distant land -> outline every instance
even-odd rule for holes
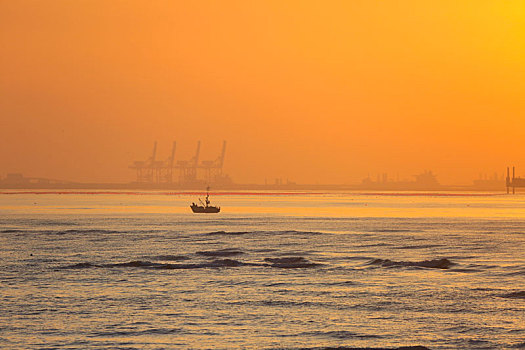
[[[474,180],[471,185],[443,185],[439,183],[435,175],[429,170],[415,176],[415,180],[396,180],[388,179],[386,174],[380,174],[375,181],[368,177],[358,184],[300,184],[275,178],[275,182],[263,184],[235,183],[231,180],[209,183],[213,190],[279,190],[294,191],[317,190],[330,190],[357,191],[361,190],[380,191],[499,191],[503,192],[506,188],[505,179],[496,175],[490,178],[484,177]],[[89,189],[112,190],[204,190],[208,184],[202,180],[197,180],[183,183],[175,182],[171,183],[153,182],[105,183],[77,182],[43,178],[36,178],[26,177],[18,173],[12,173],[0,179],[0,189]]]

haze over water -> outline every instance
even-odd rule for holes
[[[248,348],[305,348],[333,346],[366,347],[398,347],[404,345],[421,345],[433,349],[508,349],[525,347],[525,196],[478,194],[465,195],[423,194],[412,195],[343,193],[251,194],[212,195],[212,201],[223,207],[220,215],[193,215],[188,205],[197,198],[192,195],[171,195],[155,192],[132,194],[22,194],[10,191],[0,194],[0,306],[0,347],[14,349],[43,348],[74,349],[97,348],[136,349],[193,348],[243,349]]]
[[[213,160],[218,156],[223,139],[229,141],[224,170],[237,183],[263,183],[279,177],[302,184],[356,184],[369,175],[388,173],[390,177],[408,180],[425,170],[433,170],[443,185],[469,185],[480,173],[501,176],[507,166],[517,165],[518,174],[524,174],[523,153],[525,146],[525,44],[525,3],[519,0],[491,1],[484,0],[440,1],[403,0],[303,1],[294,0],[234,1],[125,0],[53,1],[4,0],[0,2],[0,179],[8,173],[21,173],[29,177],[100,183],[134,181],[129,165],[149,158],[154,140],[158,140],[158,160],[169,158],[172,141],[177,141],[176,161],[188,161],[195,153],[197,140],[202,140],[201,160]]]

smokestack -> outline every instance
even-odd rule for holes
[[[515,194],[515,168],[513,165],[512,181],[513,186],[512,187],[512,193]]]
[[[508,166],[507,168],[506,185],[507,190],[507,194],[509,194],[510,184],[510,170]]]

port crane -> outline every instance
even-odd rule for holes
[[[156,171],[155,161],[157,146],[157,141],[154,142],[152,155],[144,161],[136,161],[129,167],[136,170],[137,182],[140,183],[150,183],[154,181],[154,174]]]
[[[226,141],[223,141],[222,151],[217,159],[209,161],[203,161],[200,166],[204,171],[205,181],[208,183],[215,181],[222,175],[222,170],[224,162],[226,147]]]
[[[192,158],[188,160],[179,160],[175,162],[175,155],[177,143],[173,140],[171,153],[169,157],[164,161],[156,159],[157,151],[157,142],[155,140],[152,153],[150,157],[144,160],[134,162],[129,166],[136,171],[136,179],[137,183],[148,184],[159,184],[163,183],[172,184],[177,178],[179,184],[213,183],[220,179],[223,175],[223,167],[226,149],[226,141],[223,140],[222,149],[217,159],[200,161],[201,141],[197,142],[196,150]]]

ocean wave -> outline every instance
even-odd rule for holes
[[[11,229],[0,230],[0,233],[11,233],[28,234],[51,235],[51,236],[56,235],[66,235],[87,234],[114,234],[125,233],[124,231],[120,231],[101,229],[78,229],[56,230],[33,230]]]
[[[309,261],[303,257],[285,257],[283,258],[265,258],[265,263],[243,262],[238,260],[226,258],[224,259],[216,259],[211,261],[191,263],[181,263],[177,264],[171,263],[164,263],[138,260],[118,263],[113,263],[97,264],[90,262],[84,262],[58,267],[60,269],[77,269],[100,268],[135,268],[158,269],[188,269],[211,268],[236,267],[245,266],[262,266],[280,268],[310,268],[320,266],[322,264]]]
[[[209,262],[199,263],[176,264],[166,263],[156,263],[148,261],[133,261],[120,263],[102,264],[97,264],[86,262],[59,267],[59,269],[75,269],[98,268],[135,268],[158,269],[187,269],[210,268],[232,267],[247,266],[262,266],[265,264],[247,263],[231,259],[217,259]]]
[[[200,263],[178,264],[158,264],[153,268],[160,269],[190,269],[211,268],[237,267],[243,266],[256,265],[260,264],[245,263],[237,260],[231,259],[217,259],[210,262]]]
[[[286,230],[284,231],[273,231],[273,233],[282,234],[292,234],[311,235],[321,235],[326,234],[322,232],[312,231],[306,231],[290,230]]]
[[[430,350],[429,348],[422,346],[403,346],[394,348],[374,347],[355,347],[339,346],[334,347],[315,347],[307,348],[303,347],[299,348],[278,348],[281,350],[299,350],[297,349],[306,350]]]
[[[292,283],[282,282],[274,282],[272,283],[264,284],[264,286],[269,287],[286,286],[290,286],[291,284]]]
[[[104,267],[151,267],[157,265],[161,265],[161,264],[149,262],[150,261],[131,261],[129,262],[121,263],[107,264],[101,265]]]
[[[303,257],[285,257],[281,258],[264,258],[265,261],[270,263],[272,267],[283,268],[308,268],[320,266],[322,264],[312,262],[307,259]]]
[[[417,232],[421,232],[421,230],[402,229],[375,229],[377,230],[372,230],[368,232],[386,233],[400,233]]]
[[[87,262],[82,262],[84,263],[78,263],[70,265],[62,266],[58,268],[62,269],[80,269],[96,267],[103,267],[100,265],[98,265]]]
[[[318,283],[318,285],[331,286],[345,286],[356,285],[360,284],[354,281],[341,281],[339,282],[324,282]]]
[[[439,247],[442,245],[434,244],[424,244],[422,245],[411,245],[396,247],[391,248],[394,249],[407,250],[416,249],[425,249]]]
[[[226,257],[240,255],[245,253],[243,251],[233,248],[224,248],[226,249],[222,249],[210,251],[199,251],[195,253],[198,255],[209,257]]]
[[[189,260],[190,258],[186,256],[182,255],[156,255],[158,256],[154,256],[150,257],[151,260],[162,261],[178,261]]]
[[[365,256],[351,256],[349,257],[345,257],[342,259],[349,260],[374,260],[374,258]]]
[[[289,234],[298,235],[321,235],[325,233],[313,231],[286,230],[281,231],[215,231],[206,233],[206,235],[230,235],[234,236],[251,234],[266,235],[291,235]]]
[[[379,335],[367,334],[360,334],[353,332],[340,330],[338,331],[324,331],[305,332],[300,334],[300,336],[317,336],[334,338],[339,339],[345,339],[360,338],[364,339],[369,338],[383,338]]]
[[[525,291],[515,291],[517,292],[513,292],[501,295],[501,297],[506,298],[521,299],[525,299]]]
[[[356,246],[362,248],[373,247],[377,247],[392,246],[392,244],[381,242],[379,243],[373,243],[360,245]]]
[[[234,232],[218,231],[215,231],[207,233],[207,235],[242,235],[251,233],[255,233],[254,232],[242,231]]]
[[[477,273],[482,272],[484,271],[480,269],[466,268],[452,268],[448,270],[453,272],[470,273]]]
[[[143,261],[131,261],[123,263],[103,264],[96,264],[88,262],[85,262],[68,265],[59,267],[59,269],[76,269],[97,268],[101,268],[124,267],[151,267],[157,264],[151,262]]]
[[[108,234],[125,233],[121,231],[108,230],[102,229],[69,229],[67,230],[51,231],[47,231],[44,233],[51,234],[61,235],[72,234]]]
[[[203,267],[235,267],[249,265],[253,265],[249,263],[244,263],[240,261],[232,259],[218,259],[209,263],[199,264]]]
[[[277,307],[287,307],[285,308],[293,307],[304,308],[306,307],[311,308],[332,308],[334,307],[333,303],[322,302],[318,301],[305,301],[283,300],[267,300],[257,303],[264,306]]]
[[[119,331],[115,331],[97,332],[92,335],[95,336],[110,337],[113,336],[132,336],[155,335],[162,335],[173,334],[184,333],[183,329],[179,328],[168,329],[160,328],[156,328],[154,329],[141,330],[133,331],[125,331],[123,330]]]
[[[417,262],[403,261],[394,261],[387,259],[375,259],[368,264],[370,265],[378,265],[384,267],[417,267],[430,268],[443,269],[447,269],[451,266],[456,265],[456,264],[445,258],[437,259],[421,261]]]
[[[525,277],[525,270],[521,270],[523,271],[517,271],[506,273],[503,275],[510,276],[517,276],[524,275]]]

